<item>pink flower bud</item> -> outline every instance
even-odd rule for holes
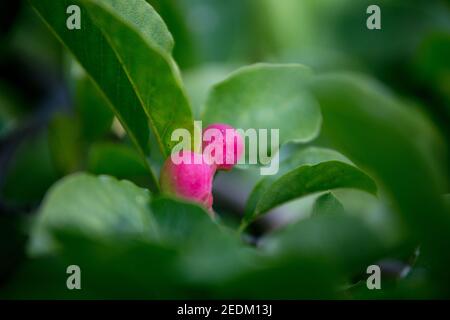
[[[232,127],[226,124],[210,124],[203,132],[203,152],[206,157],[216,165],[218,170],[231,170],[234,165],[238,162],[243,153],[243,140],[239,133]]]
[[[201,204],[211,212],[213,199],[212,196],[212,188],[213,178],[215,171],[215,166],[208,165],[203,155],[188,151],[183,151],[173,155],[166,160],[161,170],[160,181],[161,191],[164,193],[174,195],[183,199],[193,201]]]

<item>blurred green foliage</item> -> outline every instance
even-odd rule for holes
[[[449,207],[450,85],[450,7],[445,0],[380,1],[382,30],[366,29],[368,1],[299,0],[133,0],[131,4],[116,0],[89,0],[67,1],[32,0],[20,2],[2,28],[0,54],[0,298],[330,298],[335,299],[450,298],[450,211]],[[193,118],[209,122],[225,122],[241,128],[280,128],[280,173],[263,179],[251,168],[238,168],[232,173],[218,173],[214,192],[216,220],[197,205],[159,196],[156,177],[159,167],[171,148],[170,134],[175,127],[191,128]],[[82,9],[82,30],[68,31],[65,25],[67,4],[78,4]],[[69,264],[78,264],[82,271],[82,291],[66,289],[66,269]],[[367,265],[378,264],[382,267],[382,290],[367,290]]]

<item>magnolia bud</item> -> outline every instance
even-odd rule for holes
[[[206,162],[204,157],[200,154],[188,151],[182,151],[176,155],[173,155],[166,160],[161,170],[160,181],[161,191],[164,193],[174,195],[181,198],[199,203],[209,210],[212,211],[212,188],[213,178],[215,171],[215,166],[210,165]],[[177,161],[173,160],[177,157]]]
[[[243,153],[244,146],[242,137],[240,135],[234,128],[226,124],[217,123],[208,126],[203,133],[203,152],[206,157],[215,164],[218,170],[231,170],[234,165],[238,162]]]

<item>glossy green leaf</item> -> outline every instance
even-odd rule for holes
[[[354,188],[364,190],[371,193],[376,193],[376,186],[371,178],[364,173],[353,166],[337,161],[329,161],[312,166],[306,165],[297,168],[284,175],[271,184],[267,191],[263,194],[255,209],[255,215],[259,215],[267,211],[276,206],[305,195],[327,190],[339,188]]]
[[[311,147],[301,148],[293,152],[285,159],[280,163],[280,169],[277,175],[278,177],[283,174],[286,173],[295,168],[302,165],[315,165],[327,161],[338,161],[343,162],[349,164],[353,164],[350,160],[342,154],[332,149],[327,148],[310,146]]]
[[[186,297],[183,278],[177,267],[178,255],[175,249],[153,242],[148,239],[131,236],[122,238],[116,237],[110,237],[102,239],[82,236],[78,233],[67,231],[56,233],[57,240],[63,247],[63,258],[67,261],[77,261],[84,270],[89,270],[89,274],[85,272],[83,280],[85,284],[91,284],[80,290],[80,294],[85,296],[89,294],[97,297],[124,298],[135,298],[145,299]]]
[[[306,142],[316,137],[320,129],[321,121],[320,109],[315,99],[305,88],[312,75],[310,70],[302,65],[290,64],[282,65],[256,64],[251,66],[242,68],[234,72],[226,79],[214,86],[210,92],[206,102],[206,108],[202,119],[208,124],[218,122],[226,123],[245,130],[250,128],[259,129],[279,129],[280,145],[289,141]]]
[[[169,0],[165,1],[155,0],[145,0],[152,5],[164,20],[176,41],[176,45],[173,49],[173,55],[181,69],[184,69],[191,66],[197,62],[197,54],[198,54],[196,44],[193,36],[191,32],[192,26],[188,24],[188,14],[184,11],[181,3],[176,0]]]
[[[126,2],[114,0],[103,1],[91,0],[64,1],[32,0],[32,4],[39,14],[80,63],[104,93],[108,99],[115,113],[130,136],[145,156],[148,152],[149,132],[148,124],[153,129],[162,153],[167,156],[170,152],[173,143],[170,138],[173,130],[177,128],[191,129],[192,125],[191,113],[175,63],[169,54],[172,46],[172,38],[160,17],[145,0],[135,0]],[[67,15],[64,14],[68,5],[78,5],[81,9],[82,23],[81,30],[68,30],[66,26]]]
[[[242,227],[243,228],[257,217],[275,207],[291,200],[318,192],[341,188],[354,188],[366,191],[372,193],[376,193],[377,188],[373,180],[367,175],[353,165],[349,164],[349,160],[337,152],[329,149],[310,147],[295,153],[280,164],[281,170],[278,175],[266,177],[259,181],[253,190],[247,202]]]
[[[31,251],[35,253],[47,252],[55,248],[51,236],[51,229],[73,229],[88,235],[100,236],[105,235],[136,234],[143,236],[154,234],[155,226],[149,207],[150,196],[147,190],[139,188],[127,181],[120,181],[108,176],[101,176],[97,177],[83,173],[69,176],[61,180],[50,189],[40,209],[38,216],[31,243]]]

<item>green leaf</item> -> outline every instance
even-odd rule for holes
[[[208,93],[208,92],[213,85],[226,78],[227,75],[232,71],[232,67],[228,65],[215,64],[211,65],[201,66],[197,68],[191,69],[183,73],[183,77],[187,91],[192,102],[194,117],[196,119],[201,119],[203,114]]]
[[[23,227],[23,225],[26,220],[26,216],[17,214],[2,214],[0,217],[0,258],[2,262],[0,266],[0,278],[2,279],[6,278],[16,270],[25,255],[25,248],[27,237],[26,233]]]
[[[203,208],[195,204],[163,197],[152,200],[152,209],[158,225],[158,233],[160,241],[178,249],[180,253],[180,265],[182,273],[189,283],[196,286],[201,286],[204,290],[241,272],[254,257],[252,250],[243,244],[238,234],[214,222]]]
[[[306,142],[316,137],[320,129],[321,121],[320,109],[315,99],[305,88],[312,75],[310,70],[302,65],[290,64],[282,65],[256,64],[251,66],[242,68],[232,73],[228,78],[214,86],[209,94],[203,119],[207,125],[216,122],[224,122],[237,128],[246,129],[252,128],[259,129],[280,129],[280,145],[289,141]]]
[[[240,297],[288,299],[309,298],[344,298],[339,292],[346,281],[351,281],[355,275],[365,271],[368,265],[373,263],[385,255],[388,249],[375,232],[360,219],[349,215],[336,212],[333,214],[320,214],[299,221],[260,238],[258,244],[258,256],[254,257],[251,264],[242,269],[241,273],[223,283],[218,293],[220,298]]]
[[[263,194],[255,209],[254,215],[259,215],[279,205],[294,199],[300,197],[313,193],[338,188],[354,188],[364,190],[371,193],[376,193],[376,186],[371,178],[361,171],[353,166],[337,161],[328,161],[313,166],[305,165],[297,168],[284,175],[271,184],[267,191]]]
[[[382,257],[388,250],[368,226],[357,218],[344,214],[334,214],[332,215],[317,215],[307,219],[301,220],[260,239],[258,247],[260,256],[253,260],[253,265],[248,266],[239,274],[222,284],[218,293],[220,298],[246,298],[250,297],[263,299],[336,298],[345,298],[339,294],[345,281],[351,281],[355,274],[364,272],[368,265],[373,263]]]
[[[93,82],[80,68],[78,64],[74,68],[76,69],[74,77],[75,83],[75,106],[77,114],[79,118],[81,135],[86,142],[93,142],[100,139],[110,131],[114,115],[108,105],[108,102],[102,92],[97,88]]]
[[[152,6],[141,0],[132,0],[125,2],[118,0],[87,0],[86,3],[92,3],[110,10],[118,19],[121,19],[132,27],[139,31],[144,40],[148,40],[153,45],[157,46],[166,53],[170,54],[174,46],[174,40],[165,23]]]
[[[126,179],[131,181],[140,186],[144,187],[148,185],[152,178],[149,173],[147,165],[136,151],[129,146],[122,144],[104,142],[102,143],[99,142],[92,145],[88,153],[87,170],[92,173],[98,175],[110,175],[120,179]]]
[[[31,252],[36,253],[48,252],[55,248],[51,235],[52,229],[73,229],[84,234],[95,236],[130,234],[137,234],[143,237],[154,235],[155,223],[149,208],[150,195],[147,190],[139,188],[127,181],[119,181],[114,178],[106,176],[97,177],[82,173],[65,177],[53,186],[48,192],[40,209],[31,241]]]
[[[147,0],[147,2],[155,8],[155,9],[161,16],[167,25],[173,36],[176,40],[176,45],[173,49],[173,55],[179,66],[183,69],[190,67],[196,63],[197,63],[197,43],[195,43],[193,35],[191,31],[193,26],[187,24],[189,15],[183,9],[182,4],[175,0],[159,1],[161,0]]]
[[[362,272],[372,262],[381,257],[387,248],[384,245],[380,238],[360,219],[347,214],[316,215],[299,221],[275,232],[261,240],[261,249],[274,255],[289,256],[293,260],[297,256],[301,257],[306,256],[314,257],[315,260],[323,264],[331,266],[343,273],[349,275],[353,272]]]
[[[72,212],[73,202],[79,205],[78,218],[73,217],[64,221],[54,221],[56,225],[49,230],[58,250],[51,255],[34,256],[26,262],[13,281],[0,296],[23,298],[156,298],[193,297],[207,294],[214,283],[221,282],[241,272],[244,259],[244,246],[237,234],[228,232],[212,221],[207,212],[200,206],[170,198],[160,197],[147,201],[145,208],[134,208],[140,205],[141,192],[145,198],[148,193],[127,183],[104,177],[83,176],[72,176],[63,180],[64,190],[52,191],[48,198],[54,198],[56,192],[60,194],[59,200],[66,202],[66,211],[56,208],[55,200],[47,200],[39,214],[48,214],[49,206],[53,207],[51,216],[65,218],[67,209]],[[125,233],[110,222],[118,211],[125,212],[133,220],[140,209],[147,216],[151,210],[155,238],[146,236],[138,229],[133,228]],[[57,271],[75,262],[84,273],[83,282],[89,284],[77,292],[67,290]],[[102,195],[103,191],[115,198],[119,195],[111,189],[113,185],[131,189],[125,192],[120,190],[122,196],[116,200],[106,199],[106,194]],[[90,219],[96,218],[105,220],[103,226],[90,226],[91,222],[85,219],[88,211]],[[94,205],[86,194],[95,192],[85,182],[87,178],[96,192],[91,196],[100,199]],[[87,191],[71,196],[70,191],[74,188],[84,187]],[[72,186],[71,190],[67,190],[67,184],[76,182],[68,179],[76,180],[84,185]],[[49,283],[41,288],[43,277]],[[87,205],[97,210],[87,210]],[[102,186],[106,181],[108,185],[106,189]],[[119,201],[122,208],[111,209],[118,206]],[[131,197],[125,197],[123,193],[128,193]],[[107,210],[111,218],[105,217]]]
[[[375,194],[377,189],[373,180],[363,172],[354,166],[345,162],[350,162],[343,156],[335,151],[322,148],[310,147],[295,153],[279,165],[282,169],[279,174],[275,176],[269,176],[261,180],[256,185],[248,199],[242,224],[241,229],[245,228],[252,221],[262,214],[279,205],[294,199],[318,192],[341,188],[354,188],[366,191]]]
[[[302,165],[315,165],[327,161],[338,161],[343,162],[349,164],[353,163],[346,157],[340,153],[332,149],[327,148],[310,146],[311,147],[301,148],[293,152],[285,159],[281,162],[279,172],[277,176],[279,176],[290,171],[291,170]]]
[[[333,214],[337,214],[345,212],[344,206],[342,204],[331,192],[327,192],[316,199],[313,207],[312,214],[313,215]]]
[[[26,137],[17,147],[10,161],[8,168],[2,168],[2,170],[7,170],[4,182],[1,188],[1,195],[4,201],[13,205],[31,205],[38,204],[42,199],[48,189],[59,177],[54,165],[49,147],[47,130],[42,132],[33,132],[34,136]]]
[[[443,97],[445,101],[443,104],[447,109],[447,117],[450,117],[450,88],[449,84],[450,72],[450,63],[448,57],[450,54],[450,32],[433,32],[427,35],[421,44],[414,60],[415,67],[423,85],[434,91]]]
[[[177,252],[173,249],[158,245],[146,239],[132,236],[126,237],[101,237],[83,234],[70,229],[54,231],[54,236],[60,247],[57,254],[39,256],[27,259],[15,273],[7,285],[2,288],[1,297],[11,299],[89,299],[138,298],[145,299],[185,297],[182,279],[177,266]],[[68,266],[75,264],[81,268],[81,290],[68,290],[66,286],[67,275],[65,271]]]
[[[318,259],[310,254],[299,255],[293,256],[282,256],[262,257],[254,260],[252,265],[244,268],[233,277],[214,288],[212,298],[217,299],[328,299],[337,298],[336,289],[338,286],[339,275],[333,265],[324,263],[322,259]]]
[[[82,150],[83,145],[81,143],[79,122],[72,116],[62,114],[58,114],[54,116],[49,125],[49,145],[52,158],[55,167],[61,175],[69,174],[81,168]]]
[[[449,208],[450,208],[450,194],[445,194],[443,197],[445,205]]]
[[[68,275],[63,272],[68,265],[66,262],[58,257],[50,256],[43,256],[38,258],[27,259],[20,264],[7,282],[2,287],[0,291],[0,297],[3,299],[34,299],[38,298],[55,299],[61,299],[66,295],[74,299],[81,290],[67,290],[65,283]]]
[[[360,76],[348,74],[330,74],[318,77],[312,84],[312,88],[321,106],[324,120],[323,128],[324,134],[338,149],[350,157],[357,165],[371,173],[383,186],[393,204],[414,235],[423,242],[430,252],[435,252],[433,266],[440,271],[435,274],[448,280],[449,274],[445,267],[450,260],[448,248],[450,244],[450,217],[444,208],[441,197],[446,174],[439,156],[443,149],[440,138],[431,124],[417,111],[402,104],[391,95],[386,89],[370,79]]]
[[[149,133],[148,122],[154,132],[163,155],[168,155],[174,143],[170,140],[172,131],[177,128],[192,129],[191,111],[183,89],[176,65],[169,53],[172,46],[172,38],[160,17],[145,0],[134,0],[126,2],[116,0],[102,1],[92,0],[60,1],[56,2],[48,0],[31,0],[32,4],[39,14],[80,63],[107,97],[115,113],[130,136],[145,156],[148,152]],[[74,4],[81,7],[81,30],[67,30],[66,23],[67,17],[64,13],[67,7]]]
[[[0,138],[2,138],[12,131],[16,127],[18,123],[21,119],[23,115],[23,107],[24,103],[18,94],[8,85],[2,81],[0,81]]]
[[[90,284],[79,291],[82,296],[93,295],[97,298],[153,298],[161,298],[186,297],[183,278],[178,268],[177,262],[178,254],[175,249],[153,242],[148,239],[131,236],[123,239],[115,237],[99,239],[92,237],[86,237],[69,230],[55,234],[57,238],[64,248],[62,254],[65,261],[76,261],[85,272],[82,276],[85,284]]]
[[[154,218],[158,226],[158,235],[161,240],[172,244],[185,245],[188,240],[194,236],[196,232],[206,232],[207,228],[217,230],[217,226],[212,221],[207,212],[201,206],[191,203],[185,202],[180,200],[163,197],[160,197],[153,200],[151,204],[152,211],[154,212]]]

